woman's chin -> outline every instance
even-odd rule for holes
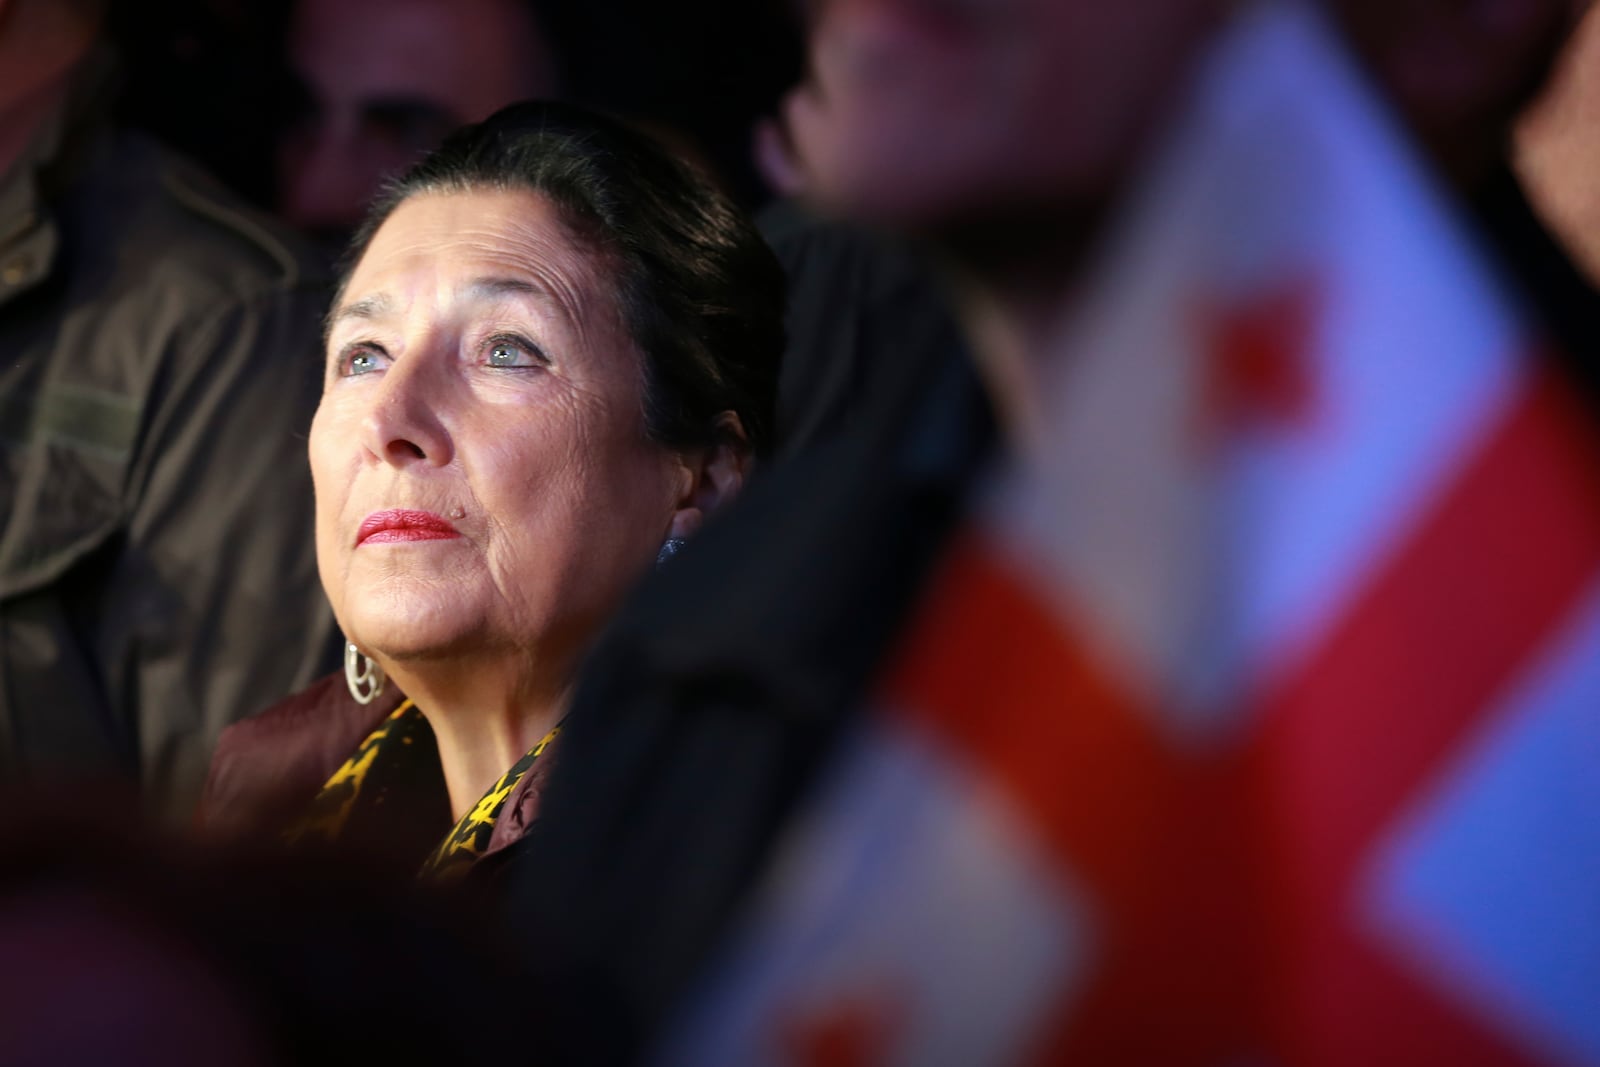
[[[449,624],[440,619],[390,618],[354,620],[348,632],[351,639],[369,654],[397,663],[420,662],[451,657],[474,643],[474,632],[471,628]]]
[[[471,583],[460,580],[450,581],[385,578],[371,583],[347,582],[340,619],[348,638],[369,653],[399,660],[429,657],[448,653],[480,633],[484,620],[480,612],[468,610],[468,605],[481,601]]]

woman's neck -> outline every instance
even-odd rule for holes
[[[566,708],[570,687],[542,685],[528,674],[526,664],[440,663],[387,664],[385,669],[427,719],[435,735],[453,817],[459,821],[508,769],[558,724]]]

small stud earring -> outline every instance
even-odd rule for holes
[[[683,538],[668,537],[661,547],[656,560],[656,565],[658,569],[679,552],[687,542]]]

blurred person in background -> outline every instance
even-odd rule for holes
[[[757,483],[690,561],[641,590],[579,687],[539,828],[507,868],[517,916],[548,979],[551,1048],[586,1048],[591,1062],[757,1063],[1559,1063],[1600,1056],[1587,990],[1596,982],[1593,708],[1600,695],[1600,465],[1591,398],[1572,387],[1571,360],[1593,352],[1600,307],[1535,221],[1505,165],[1511,121],[1537,89],[1574,20],[1568,1],[1278,4],[844,1],[814,5],[811,78],[788,113],[808,188],[831,206],[919,235],[938,251],[979,354],[981,381],[929,372],[882,421]],[[985,395],[1000,415],[997,433],[973,415]]]
[[[0,418],[0,778],[130,776],[142,785],[151,807],[172,815],[192,811],[217,734],[277,692],[306,683],[337,661],[332,617],[317,585],[303,436],[315,404],[315,354],[326,276],[292,239],[156,144],[118,129],[108,116],[116,85],[115,60],[97,43],[104,7],[93,0],[8,0],[0,5]]]
[[[558,48],[566,98],[625,118],[665,139],[673,148],[708,170],[735,202],[748,211],[757,212],[775,192],[755,165],[754,129],[761,118],[772,113],[784,92],[798,79],[804,66],[803,35],[789,0],[683,0],[669,5],[646,0],[540,0],[540,14]]]
[[[783,273],[752,225],[708,181],[640,132],[563,105],[528,102],[461,131],[400,179],[372,209],[329,317],[324,395],[310,434],[321,578],[349,644],[345,670],[225,734],[207,787],[202,821],[213,827],[288,827],[292,838],[381,853],[414,871],[460,873],[519,839],[532,824],[577,665],[633,580],[673,555],[710,514],[738,495],[755,460],[771,453],[774,395],[782,346]]]
[[[352,231],[361,213],[327,206],[352,197],[344,187],[364,184],[366,198],[454,127],[515,99],[559,97],[633,120],[709,170],[742,207],[755,211],[770,195],[751,160],[751,127],[798,77],[803,53],[798,24],[786,0],[689,0],[668,6],[637,0],[475,0],[455,5],[417,0],[380,6],[337,0],[246,4],[231,0],[175,0],[155,6],[112,0],[110,33],[127,61],[127,78],[115,106],[121,119],[184,151],[261,207],[291,209],[285,198],[319,151],[328,153],[326,174],[309,174],[312,215],[305,227]],[[346,221],[327,225],[319,217],[330,213]]]
[[[297,0],[288,30],[288,59],[301,101],[279,143],[278,211],[292,225],[319,238],[331,249],[342,248],[359,224],[383,181],[399,175],[459,126],[480,121],[513,101],[556,96],[560,82],[556,58],[532,0]]]
[[[298,0],[290,12],[286,49],[294,103],[279,144],[278,210],[290,222],[336,248],[348,239],[383,180],[399,174],[451,130],[518,99],[562,98],[617,115],[654,135],[681,156],[708,171],[739,205],[753,211],[768,198],[752,161],[752,127],[799,73],[799,37],[792,19],[780,3],[706,0],[668,6],[625,0],[407,0],[399,4],[359,0]]]
[[[118,90],[110,106],[118,125],[142,131],[195,162],[254,207],[271,212],[276,204],[276,140],[297,97],[283,53],[289,9],[287,4],[230,0],[167,0],[161,4],[108,0],[104,36],[119,58]]]
[[[1600,200],[1592,177],[1600,163],[1600,18],[1589,3],[1588,10],[1546,91],[1518,122],[1515,144],[1516,169],[1537,207],[1592,280],[1600,277]]]
[[[937,368],[962,368],[971,362],[965,339],[935,270],[915,242],[861,222],[832,217],[806,200],[806,176],[797,158],[779,100],[751,129],[751,154],[765,184],[775,195],[757,215],[757,224],[783,264],[789,280],[788,341],[780,384],[778,423],[781,455],[795,454],[858,425],[882,420],[908,392],[908,382],[942,374]]]

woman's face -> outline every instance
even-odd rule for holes
[[[611,613],[627,585],[654,557],[693,478],[675,455],[645,439],[641,360],[621,321],[606,259],[573,240],[546,199],[526,190],[417,194],[400,205],[377,232],[354,271],[332,316],[323,396],[309,436],[316,496],[318,561],[322,580],[344,633],[368,653],[390,662],[488,653],[570,661]]]

